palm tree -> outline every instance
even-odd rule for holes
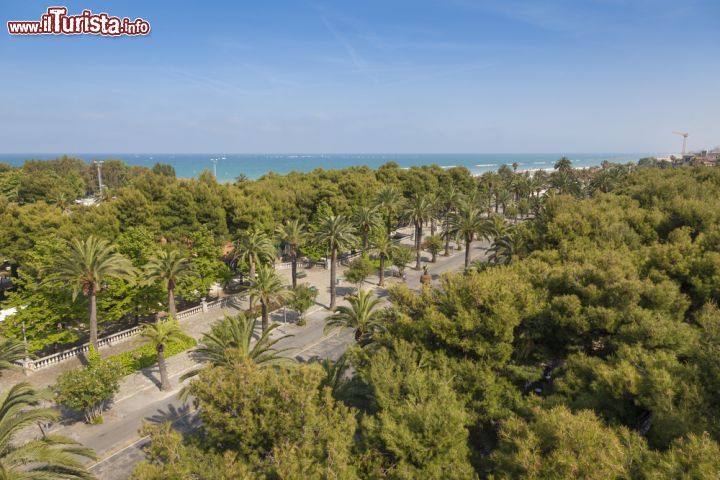
[[[434,211],[430,196],[426,194],[417,194],[413,196],[403,212],[405,218],[414,224],[415,230],[415,242],[416,262],[415,269],[420,271],[421,265],[422,228],[424,223],[428,222],[433,216]]]
[[[104,281],[113,278],[131,281],[135,279],[135,270],[130,261],[122,255],[114,252],[114,248],[108,241],[91,236],[84,240],[75,239],[71,242],[68,250],[61,255],[56,263],[50,267],[50,274],[47,281],[61,284],[72,283],[73,287],[72,297],[74,301],[81,292],[88,298],[88,305],[90,329],[90,343],[98,350],[97,313],[96,297],[98,293],[102,290]]]
[[[488,258],[489,263],[496,265],[506,265],[510,263],[524,252],[525,248],[525,242],[521,235],[519,235],[515,229],[509,229],[508,231],[494,239],[492,245],[488,251],[490,254]]]
[[[371,338],[372,334],[385,329],[381,319],[381,312],[375,309],[382,301],[378,298],[373,296],[371,292],[364,290],[360,290],[357,295],[353,295],[346,297],[351,306],[340,306],[336,308],[334,314],[327,318],[324,333],[326,333],[337,328],[351,328],[355,330],[354,337],[357,343],[367,343]]]
[[[280,240],[290,247],[292,287],[297,288],[297,281],[296,277],[297,273],[297,256],[299,246],[303,244],[307,237],[307,233],[304,224],[297,219],[289,222],[277,227],[276,232]]]
[[[566,157],[561,157],[554,165],[554,169],[558,171],[571,171],[572,169],[572,161]]]
[[[513,199],[513,195],[511,191],[504,187],[503,188],[496,190],[496,201],[502,208],[502,214],[507,215],[508,206],[512,204]]]
[[[384,286],[385,262],[392,258],[392,254],[395,248],[395,245],[388,236],[381,233],[374,240],[374,246],[371,253],[379,258],[379,279],[378,286]]]
[[[250,295],[259,300],[261,304],[262,320],[262,331],[265,332],[269,329],[269,307],[272,303],[279,302],[288,298],[291,294],[284,284],[282,280],[275,270],[266,266],[259,266],[257,273],[257,277],[255,282],[249,290]]]
[[[431,217],[429,221],[430,225],[430,235],[435,237],[436,231],[436,222],[438,215],[442,208],[442,199],[440,193],[429,193],[429,200],[431,212]]]
[[[146,325],[141,333],[142,336],[150,340],[156,350],[160,375],[161,391],[165,391],[169,390],[171,386],[169,380],[165,356],[165,349],[168,344],[182,338],[182,331],[178,323],[171,317],[164,321]]]
[[[177,312],[174,292],[178,282],[187,278],[193,274],[192,267],[188,258],[179,249],[163,249],[157,254],[151,257],[145,267],[146,282],[151,284],[157,282],[163,283],[168,293],[168,315],[172,318],[177,318]]]
[[[444,229],[447,233],[450,215],[454,210],[462,197],[461,193],[453,183],[449,184],[442,190],[441,195],[442,206],[444,211]],[[445,234],[445,256],[449,256],[450,240],[450,235]]]
[[[530,183],[529,187],[532,195],[536,198],[540,198],[540,194],[546,187],[546,177],[547,175],[545,171],[541,170],[534,173],[530,179]]]
[[[38,423],[50,422],[59,418],[59,412],[53,408],[39,408],[40,403],[48,399],[46,395],[40,394],[27,383],[18,383],[0,395],[0,471],[0,478],[37,480],[52,479],[91,479],[96,478],[88,472],[80,458],[95,459],[96,456],[92,449],[86,448],[66,437],[51,435],[23,443],[14,439],[23,429]]]
[[[60,209],[62,213],[65,213],[67,209],[69,204],[69,200],[66,192],[61,191],[56,194],[54,199],[55,203]]]
[[[341,215],[329,215],[322,219],[320,224],[316,233],[316,242],[328,245],[331,251],[330,272],[330,291],[331,297],[329,309],[334,309],[336,304],[336,281],[337,259],[338,254],[347,249],[357,240],[352,227],[345,216]]]
[[[375,199],[375,205],[385,214],[386,218],[387,235],[390,237],[392,233],[392,219],[401,209],[403,202],[402,194],[395,188],[391,186],[386,186],[379,190]]]
[[[0,338],[0,372],[18,367],[14,362],[21,360],[25,357],[25,349],[23,344],[16,340],[8,338]]]
[[[505,235],[509,232],[511,228],[509,224],[503,216],[499,215],[493,215],[488,219],[488,223],[486,233],[488,237],[496,238],[501,237]]]
[[[259,366],[271,366],[291,364],[296,363],[293,358],[280,355],[290,349],[275,349],[274,344],[293,335],[285,335],[275,339],[270,338],[271,332],[280,325],[275,324],[263,331],[258,339],[253,343],[254,337],[255,319],[246,317],[243,313],[232,316],[228,316],[213,325],[209,333],[205,333],[197,348],[193,352],[199,360],[212,366],[227,366],[239,357],[248,359]],[[194,370],[183,375],[182,380],[198,374],[200,370]]]
[[[254,226],[238,238],[235,244],[235,260],[248,262],[249,268],[249,276],[251,284],[255,282],[255,275],[257,266],[267,263],[273,263],[276,252],[275,248],[267,234],[259,230]]]
[[[363,205],[356,209],[353,215],[352,220],[357,226],[362,235],[362,245],[363,251],[367,251],[369,246],[369,235],[370,231],[381,226],[382,225],[381,220],[377,206],[365,206]]]
[[[580,192],[580,182],[575,174],[572,170],[562,169],[558,169],[557,171],[553,172],[550,178],[550,186],[556,189],[559,194],[578,195]]]
[[[366,384],[360,380],[358,376],[353,376],[348,374],[351,369],[347,354],[343,354],[336,362],[328,359],[323,359],[320,364],[324,372],[324,376],[320,384],[321,390],[328,386],[331,390],[333,397],[344,402],[349,405],[356,406],[368,405],[373,399],[372,393]]]
[[[320,384],[320,388],[328,387],[330,388],[335,398],[341,398],[343,390],[348,386],[348,373],[350,366],[345,353],[336,361],[333,361],[329,359],[324,359],[319,362],[325,375]]]
[[[487,229],[485,220],[482,218],[480,210],[476,207],[466,203],[462,203],[454,214],[450,218],[448,233],[452,235],[458,235],[464,240],[465,246],[465,269],[467,270],[470,264],[471,244],[477,235],[484,235]]]

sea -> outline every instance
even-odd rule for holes
[[[68,153],[67,155],[88,161],[118,159],[130,165],[151,167],[156,163],[171,164],[180,178],[194,178],[204,170],[215,173],[219,182],[230,182],[242,176],[253,180],[271,172],[284,174],[294,171],[306,172],[316,169],[337,169],[355,166],[364,166],[375,168],[392,161],[403,168],[435,164],[443,168],[463,166],[476,175],[496,170],[503,165],[518,164],[518,171],[551,170],[555,162],[563,156],[568,157],[576,168],[597,166],[606,160],[613,163],[635,162],[643,157],[660,155],[656,153],[533,153],[421,154],[404,153],[400,154],[317,154],[309,153],[287,154],[241,154],[219,153],[185,154],[159,153],[151,154],[103,153]],[[0,154],[0,162],[21,166],[26,159],[49,160],[64,155],[60,153],[25,153],[21,154]]]

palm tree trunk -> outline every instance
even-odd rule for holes
[[[387,213],[387,230],[388,238],[390,238],[392,233],[392,226],[391,217],[391,213],[389,210]]]
[[[171,286],[168,289],[168,306],[170,318],[174,319],[172,320],[177,320],[177,313],[175,299],[174,294],[174,290]]]
[[[445,231],[445,251],[444,255],[449,257],[450,240],[450,236],[448,232],[449,226],[449,217],[450,213],[448,208],[448,210],[445,215],[444,227]]]
[[[430,232],[431,236],[434,236],[436,233],[436,225],[435,218],[433,218],[431,219]]]
[[[416,233],[415,243],[416,255],[416,263],[415,270],[421,270],[421,253],[420,255],[421,247],[422,225],[417,223],[415,227]]]
[[[249,275],[250,285],[254,285],[255,283],[255,264],[253,259],[251,255],[249,258]],[[249,308],[252,312],[254,305],[254,296],[250,294],[249,301]]]
[[[161,385],[160,387],[161,391],[166,391],[170,390],[171,386],[169,381],[166,362],[164,352],[165,346],[162,344],[158,344],[156,347],[160,377],[160,381]]]
[[[472,239],[468,240],[469,239],[466,239],[465,244],[466,244],[465,255],[465,269],[466,271],[469,267],[470,263],[470,255]]]
[[[380,286],[384,286],[384,275],[385,259],[384,255],[380,255],[379,279],[379,281],[378,285]]]
[[[292,248],[291,265],[292,286],[294,290],[297,286],[297,281],[296,277],[297,273],[297,253],[295,248],[294,247]]]
[[[96,351],[99,351],[98,338],[97,312],[96,301],[96,293],[95,288],[96,287],[92,286],[89,293],[89,300],[88,304],[89,314],[89,324],[90,342]]]
[[[267,304],[263,301],[261,301],[262,320],[261,324],[263,333],[269,328],[268,307]]]
[[[369,237],[369,232],[367,228],[363,228],[363,252],[368,252],[369,242],[368,235]]]
[[[336,272],[337,268],[336,263],[337,254],[337,250],[334,246],[331,251],[330,279],[330,304],[329,309],[334,310],[336,303]]]

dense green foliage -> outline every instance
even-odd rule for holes
[[[287,306],[296,312],[298,316],[297,325],[305,325],[305,313],[315,304],[315,300],[318,294],[317,289],[313,289],[307,284],[298,284],[292,291]]]
[[[0,394],[0,430],[3,434],[0,438],[0,470],[4,479],[64,479],[89,480],[95,478],[83,464],[83,460],[96,458],[95,453],[69,438],[57,435],[44,435],[38,439],[27,440],[25,428],[55,421],[60,416],[56,409],[40,406],[46,401],[48,396],[35,390],[32,386],[26,383],[18,383]]]
[[[678,170],[645,168],[629,172],[610,165],[594,175],[567,170],[562,161],[549,181],[552,190],[524,213],[506,209],[507,214],[527,217],[522,224],[508,225],[497,218],[481,226],[495,242],[489,254],[491,260],[461,274],[445,274],[439,287],[416,293],[401,283],[390,288],[391,310],[374,318],[371,339],[354,346],[339,364],[324,363],[326,379],[312,391],[321,398],[329,387],[335,400],[350,409],[333,434],[342,459],[332,466],[309,450],[294,445],[293,469],[306,462],[319,468],[314,478],[596,478],[716,478],[720,467],[720,402],[720,311],[715,305],[720,286],[720,209],[720,171],[704,168]],[[249,399],[224,395],[241,375],[212,370],[194,383],[204,423],[201,433],[185,439],[182,448],[213,452],[212,469],[231,457],[236,463],[221,467],[244,472],[246,476],[278,477],[275,438],[293,439],[300,429],[314,424],[301,407],[288,412],[274,400],[280,394],[292,399],[297,385],[276,388],[277,376],[294,375],[304,379],[313,367],[268,371],[235,367],[262,384],[262,394]],[[471,202],[485,215],[517,202],[494,193],[486,203],[480,196]],[[481,228],[465,228],[479,212],[447,220],[465,240],[481,233]],[[518,175],[502,171],[481,181],[519,183]],[[154,463],[137,471],[159,479],[161,456],[149,456]],[[263,405],[235,417],[224,414],[231,405]],[[341,312],[343,324],[353,325],[358,312],[351,307]],[[155,437],[160,444],[179,438],[156,430]],[[266,420],[268,409],[283,413],[282,419]],[[326,416],[339,411],[335,403],[323,406]],[[316,436],[328,431],[316,426]]]
[[[466,257],[466,272],[445,275],[438,286],[415,292],[401,283],[390,288],[391,308],[384,312],[355,303],[341,311],[330,322],[355,327],[360,339],[337,364],[260,368],[244,355],[216,352],[223,361],[204,370],[190,385],[203,421],[198,433],[183,438],[161,426],[149,430],[154,444],[136,478],[208,477],[229,478],[716,478],[720,465],[720,311],[716,305],[720,287],[720,169],[706,168],[659,169],[650,162],[634,167],[607,164],[595,171],[575,171],[567,159],[559,160],[553,173],[517,174],[509,166],[473,179],[465,169],[413,168],[405,171],[390,163],[374,171],[365,168],[276,175],[219,186],[207,173],[194,180],[178,180],[168,172],[126,169],[110,197],[97,207],[60,206],[41,185],[22,185],[34,165],[2,172],[0,218],[9,235],[0,236],[0,253],[17,264],[17,291],[10,294],[9,304],[28,306],[2,327],[4,334],[18,338],[20,318],[30,330],[31,342],[55,335],[78,336],[71,326],[79,307],[65,290],[40,281],[42,268],[57,252],[55,244],[92,231],[102,238],[117,239],[117,249],[138,268],[155,255],[161,238],[187,251],[194,270],[207,282],[177,286],[182,299],[200,298],[210,282],[224,278],[218,247],[228,240],[260,239],[255,255],[239,248],[234,260],[244,273],[285,246],[301,257],[335,257],[370,242],[370,254],[402,271],[423,246],[436,256],[448,240],[458,240]],[[164,300],[165,289],[120,281],[98,293],[98,318],[108,320],[121,318],[102,297],[127,299],[125,317],[135,309],[154,311],[148,298]],[[392,246],[389,237],[400,221],[438,228],[438,237],[412,248]],[[271,239],[279,224],[305,224],[304,242]],[[282,287],[259,280],[254,293],[266,310]],[[478,237],[491,242],[486,260],[471,262]],[[29,323],[46,306],[51,311]],[[64,188],[72,194],[72,174]],[[257,266],[271,280],[271,272]]]
[[[87,423],[96,423],[102,420],[102,413],[119,390],[119,382],[123,374],[113,361],[101,359],[99,354],[91,348],[88,358],[88,364],[84,368],[74,369],[60,374],[54,388],[57,403],[71,410],[83,412]]]
[[[83,447],[70,438],[57,435],[48,435],[41,426],[50,424],[59,418],[60,414],[56,409],[42,406],[51,396],[49,391],[38,391],[29,384],[21,381],[0,394],[0,471],[5,479],[43,479],[47,478],[78,479],[94,479],[83,464],[83,459],[96,459],[95,453],[91,449]],[[24,346],[13,339],[0,339],[0,374],[4,371],[17,366],[12,363],[24,357]],[[27,429],[36,424],[41,427],[42,437],[31,439],[27,439]]]
[[[109,359],[123,375],[126,375],[154,365],[157,361],[157,354],[154,344],[148,343],[134,349],[107,358]],[[164,353],[167,358],[188,350],[195,346],[197,342],[192,338],[186,335],[182,334],[177,340],[169,342],[165,348]]]
[[[5,166],[0,173],[0,257],[12,261],[15,288],[4,300],[0,293],[0,307],[26,307],[0,326],[0,334],[21,339],[24,322],[31,352],[46,353],[87,339],[87,300],[83,295],[74,300],[66,287],[45,282],[44,270],[67,250],[66,243],[92,235],[113,242],[118,253],[128,257],[139,272],[162,252],[161,242],[183,250],[193,273],[178,282],[173,294],[183,303],[200,300],[214,283],[226,284],[231,272],[221,258],[221,247],[231,240],[240,245],[252,228],[269,236],[282,224],[307,225],[307,235],[281,235],[271,250],[265,245],[259,256],[274,255],[280,245],[316,261],[330,254],[327,243],[317,241],[316,234],[323,217],[340,214],[359,221],[357,205],[369,205],[382,185],[393,186],[397,202],[415,193],[451,183],[467,194],[474,182],[465,168],[426,167],[403,170],[391,162],[375,171],[363,167],[332,171],[316,170],[310,173],[268,174],[256,181],[239,180],[231,184],[218,184],[208,171],[191,180],[176,178],[171,166],[157,165],[151,169],[128,166],[118,161],[106,160],[103,166],[104,200],[94,207],[75,204],[75,198],[97,193],[97,171],[94,165],[72,158],[64,157],[55,161],[29,161],[21,168]],[[97,322],[101,333],[115,322],[147,318],[168,308],[167,284],[110,280],[97,295]],[[366,226],[376,226],[378,213],[370,208],[363,221]],[[402,204],[396,203],[390,219],[380,218],[396,224]],[[239,253],[237,266],[246,273],[250,265]],[[358,248],[363,237],[362,232],[350,248]]]

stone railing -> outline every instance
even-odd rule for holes
[[[202,304],[195,307],[177,313],[177,320],[181,320],[188,317],[204,311],[206,311],[206,307]]]
[[[33,360],[29,359],[17,362],[30,371],[36,371],[59,363],[64,361],[81,355],[89,351],[89,343],[84,344],[53,354]],[[204,301],[200,305],[177,313],[178,320],[179,320],[216,308],[225,308],[234,301],[243,297],[243,293],[223,298],[209,303]],[[118,332],[98,339],[98,344],[100,348],[118,343],[126,340],[139,334],[143,327],[141,326],[136,326],[129,329]]]
[[[311,268],[315,266],[319,266],[325,268],[325,261],[320,261],[314,262],[307,260],[309,261],[298,261],[298,267],[307,268]],[[292,262],[282,262],[275,264],[275,270],[289,270],[292,266]]]
[[[364,251],[360,250],[353,253],[348,253],[344,254],[339,257],[340,264],[346,266],[353,260],[361,256]],[[391,243],[395,244],[399,244],[404,237],[405,239],[409,235],[404,235],[399,238],[395,238],[391,239]]]
[[[353,254],[346,254],[341,256],[340,259],[340,264],[345,266],[349,265],[351,261],[361,256],[363,251],[359,251]]]

